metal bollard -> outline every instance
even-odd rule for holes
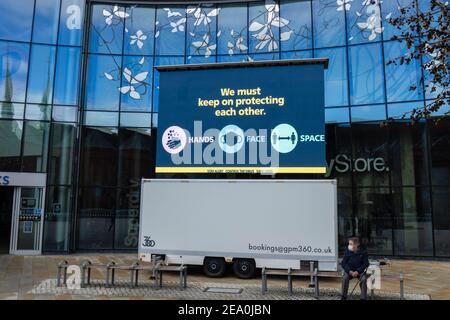
[[[288,270],[288,294],[291,295],[293,294],[292,284],[292,280],[291,269],[290,267]]]
[[[404,276],[403,272],[400,272],[399,278],[400,280],[400,299],[403,300],[404,298]]]
[[[316,267],[314,270],[314,280],[315,292],[315,296],[318,300],[319,296],[319,286],[318,275],[318,271]]]
[[[86,283],[86,269],[88,269],[88,279],[87,283],[90,284],[90,268],[91,262],[88,260],[84,260],[81,265],[81,285],[82,289],[85,285]]]
[[[262,294],[264,295],[266,293],[267,289],[267,284],[266,269],[264,266],[262,269]]]
[[[63,283],[66,284],[67,276],[67,270],[68,262],[65,260],[63,260],[59,262],[57,266],[57,287],[60,287],[61,285],[61,270],[64,269],[64,274],[63,279],[64,277]]]
[[[115,262],[112,261],[106,265],[106,286],[109,287],[110,285],[110,269],[112,274],[111,279],[111,283],[113,286],[114,282],[114,269],[111,269],[111,267],[115,265]]]
[[[137,286],[138,280],[138,270],[136,269],[139,265],[139,263],[138,262],[134,262],[131,267],[130,272],[130,286],[132,287]]]
[[[310,261],[310,282],[308,286],[308,287],[313,288],[315,284],[314,283],[314,279],[313,275],[314,271],[314,261]]]

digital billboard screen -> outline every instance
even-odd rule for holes
[[[288,60],[252,63],[230,63],[218,64],[156,67],[159,74],[159,99],[156,166],[156,173],[261,173],[265,174],[284,173],[326,173],[324,109],[324,70],[327,65],[327,59],[312,59],[310,60]]]

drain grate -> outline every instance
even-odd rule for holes
[[[243,290],[242,288],[235,288],[217,287],[208,287],[204,289],[203,292],[213,293],[232,294],[241,294]]]

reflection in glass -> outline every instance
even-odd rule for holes
[[[54,104],[76,105],[78,102],[78,86],[79,80],[80,58],[80,49],[71,47],[58,47],[57,63],[56,67],[54,95]]]
[[[78,239],[78,249],[113,249],[114,225],[115,214],[116,190],[115,188],[86,188],[80,189],[79,196],[80,197]]]
[[[19,41],[30,41],[33,15],[34,0],[2,0],[0,3],[0,39]]]
[[[185,51],[185,39],[186,17],[184,6],[176,7],[168,6],[163,8],[158,6],[157,11],[157,16],[155,34],[155,55],[184,55]]]
[[[136,113],[122,112],[120,115],[120,126],[123,127],[137,127],[146,128],[146,127],[150,128],[151,126],[151,113]]]
[[[93,126],[118,126],[119,113],[117,112],[109,112],[97,111],[99,112],[91,111],[86,111],[84,114],[84,125]]]
[[[0,144],[3,148],[0,148],[0,170],[5,171],[20,171],[20,161],[21,143],[23,127],[23,122],[15,120],[0,120]]]
[[[26,107],[25,119],[30,120],[36,120],[49,121],[50,119],[51,112],[52,108],[51,105],[41,105],[27,104]]]
[[[355,106],[351,107],[351,118],[352,122],[378,121],[382,121],[386,120],[386,108],[384,104],[380,104],[382,105],[362,106]]]
[[[313,11],[314,40],[315,48],[331,47],[334,46],[345,45],[346,41],[345,36],[345,10],[336,11],[336,4],[334,1],[324,0],[316,0],[312,1]]]
[[[74,146],[76,135],[76,125],[67,123],[53,123],[52,126],[50,152],[50,162],[48,174],[48,180],[51,185],[69,185],[72,181],[72,175],[74,156]]]
[[[430,194],[428,188],[403,187],[405,188],[393,188],[393,200],[395,216],[394,217],[394,255],[424,256],[429,256],[433,254],[432,226]]]
[[[84,13],[84,0],[62,0],[61,7],[61,13],[59,31],[59,41],[58,39],[60,45],[68,45],[79,46],[81,41],[83,25]]]
[[[155,9],[151,7],[128,7],[126,11],[130,16],[131,18],[125,20],[124,54],[150,55],[154,54],[153,53],[154,26],[155,20]]]
[[[117,159],[118,131],[114,128],[93,128],[85,127],[83,130],[82,142],[83,140],[81,162],[81,185],[86,186],[93,186],[97,185],[106,186],[116,186],[117,182]]]
[[[335,49],[331,49],[315,50],[314,56],[320,58],[329,58],[329,65],[325,72],[325,106],[339,106],[348,105],[347,69],[346,48],[337,48]]]
[[[23,119],[24,115],[24,110],[25,108],[23,104],[10,103],[6,102],[0,102],[0,118],[7,119],[16,119],[20,120]]]
[[[129,17],[129,13],[125,12],[125,7],[114,5],[98,5],[93,5],[92,10],[89,51],[93,53],[120,54],[122,51],[122,47],[124,28],[124,20]]]
[[[153,57],[128,56],[124,56],[122,69],[123,70],[122,80],[120,89],[121,95],[121,111],[135,111],[142,112],[151,111],[152,97],[152,75]]]
[[[392,41],[384,43],[385,60],[387,64],[386,69],[387,100],[390,102],[397,101],[402,101],[423,99],[423,89],[421,85],[421,72],[420,61],[414,59],[408,64],[404,64],[400,65],[397,59],[395,64],[389,64],[388,62],[405,55],[410,51],[404,42],[395,41]],[[415,89],[411,91],[411,87],[415,87]]]
[[[450,224],[449,213],[448,208],[450,208],[450,187],[446,186],[447,187],[433,187],[432,191],[433,203],[434,232],[435,240],[435,252],[436,256],[446,257],[450,257]]]
[[[220,35],[217,39],[217,53],[227,55],[224,58],[249,52],[248,51],[248,38],[247,15],[247,5],[225,4],[220,7],[220,12],[218,18],[218,31]],[[234,61],[243,61],[239,59]],[[218,57],[219,60],[222,59]]]
[[[122,56],[94,55],[89,55],[88,68],[88,73],[86,85],[87,94],[86,99],[86,108],[92,110],[119,110],[119,99],[120,91],[117,89],[120,87],[121,71],[120,73]]]
[[[282,26],[280,36],[280,44],[283,51],[308,49],[312,47],[312,37],[311,14],[311,1],[283,0],[280,6],[280,14],[282,19],[286,19],[288,21],[282,20],[280,22],[280,26]]]
[[[75,122],[77,121],[78,113],[78,108],[74,106],[69,106],[71,107],[65,106],[53,106],[52,115],[52,119],[53,121],[62,122]]]
[[[47,166],[47,161],[49,138],[49,122],[31,121],[26,121],[23,142],[23,149],[22,170],[29,172],[46,172]]]
[[[380,102],[384,102],[383,68],[383,64],[381,50],[381,45],[377,43],[365,45],[353,46],[348,48],[350,64],[350,84],[351,104],[366,104]]]
[[[60,0],[36,0],[36,4],[34,20],[33,35],[32,41],[40,43],[55,44],[56,42],[58,31],[58,23],[60,4]]]
[[[25,96],[28,67],[29,45],[10,42],[6,42],[0,41],[0,100],[6,101],[23,102],[25,101]]]
[[[68,187],[54,187],[52,186],[47,188],[45,213],[43,237],[43,250],[47,252],[54,252],[69,251],[69,234],[70,218],[72,211],[71,199],[72,193],[72,189]]]
[[[431,160],[431,172],[432,184],[437,185],[450,185],[450,119],[447,118],[435,123],[431,121],[429,123],[430,132]]]
[[[343,107],[345,108],[326,108],[325,111],[325,121],[327,124],[330,123],[349,123],[349,111],[348,107]]]
[[[27,102],[46,104],[51,104],[52,102],[53,84],[55,60],[56,47],[44,45],[32,45],[31,53],[29,77],[28,81]]]

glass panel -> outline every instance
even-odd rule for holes
[[[374,41],[381,41],[383,29],[382,25],[384,22],[384,18],[381,14],[380,1],[361,1],[349,3],[349,1],[342,1],[341,7],[345,7],[347,18],[347,30],[349,38],[348,40],[349,44],[353,44]]]
[[[93,186],[97,185],[106,186],[116,186],[117,183],[118,135],[117,129],[109,128],[84,128],[82,138],[83,144],[82,148],[83,152],[81,158],[81,185],[86,186]]]
[[[383,65],[381,50],[381,46],[378,42],[377,44],[362,45],[349,47],[350,73],[350,83],[351,105],[364,104],[380,102],[384,102]]]
[[[396,119],[400,119],[404,118],[408,121],[410,117],[413,109],[425,108],[424,107],[424,102],[407,102],[405,103],[388,104],[388,117],[391,118]]]
[[[449,212],[448,208],[450,208],[450,187],[433,187],[433,195],[432,193],[433,201],[433,211],[434,225],[435,247],[435,252],[436,256],[443,256],[450,257],[450,225]]]
[[[55,60],[56,47],[44,45],[33,45],[31,50],[30,71],[28,82],[27,102],[47,104],[51,104],[52,102],[53,85]]]
[[[54,104],[77,105],[78,103],[78,88],[80,64],[80,48],[62,47],[58,47],[57,63],[56,68],[54,95]]]
[[[152,128],[157,128],[158,124],[158,115],[157,113],[153,113],[152,116]]]
[[[20,198],[20,202],[19,204],[20,208],[18,220],[17,238],[16,249],[19,250],[40,250],[42,216],[43,212],[42,204],[43,188],[21,188]]]
[[[386,120],[386,108],[384,104],[383,105],[365,106],[357,106],[351,107],[351,121],[354,122],[378,121],[382,121]]]
[[[406,187],[404,188],[395,188],[393,191],[394,213],[395,211],[394,224],[394,255],[400,255],[425,256],[429,256],[433,255],[433,245],[430,193],[428,188],[422,188]]]
[[[172,57],[168,56],[166,57],[155,57],[155,65],[173,65],[184,64],[184,57]],[[156,69],[154,72],[154,82],[153,103],[153,112],[157,112],[158,111],[159,91],[159,73]]]
[[[352,166],[351,158],[352,153],[351,138],[351,130],[349,124],[345,124],[341,125],[326,125],[326,137],[327,171],[324,178],[335,178],[338,182],[338,186],[352,186]]]
[[[84,15],[84,0],[62,0],[61,7],[61,12],[59,32],[59,45],[72,45],[76,46],[80,44],[82,36],[82,32]]]
[[[75,124],[71,124],[53,123],[52,126],[50,152],[50,162],[48,174],[48,178],[49,184],[58,185],[67,185],[72,183],[72,175],[74,156],[74,149],[77,129]]]
[[[279,50],[280,26],[285,26],[287,22],[279,17],[279,5],[271,0],[264,2],[255,2],[249,3],[249,27],[250,35],[249,33],[250,46],[249,50],[253,53],[258,52],[271,52]]]
[[[0,100],[9,101],[24,102],[28,68],[29,46],[28,44],[23,44],[0,41],[0,72],[1,70],[0,79]]]
[[[217,36],[216,21],[219,10],[213,5],[200,5],[196,6],[188,6],[187,11],[187,24],[186,55],[200,55],[207,59],[211,56],[215,56],[217,49]],[[215,58],[209,60],[214,63]]]
[[[129,187],[139,183],[142,178],[147,178],[151,177],[154,162],[152,138],[150,129],[126,129],[124,128],[119,130],[119,185]]]
[[[186,15],[184,7],[176,7],[168,6],[163,8],[159,7],[157,10],[157,17],[155,35],[155,55],[184,55],[185,51],[185,37]]]
[[[436,123],[429,121],[430,135],[431,157],[431,171],[432,183],[435,185],[449,185],[450,179],[450,119],[443,119]]]
[[[368,124],[359,124],[352,124],[354,156],[351,166],[354,173],[354,180],[358,186],[389,186],[389,176],[390,170],[388,154],[388,135],[386,127],[381,127],[379,123]]]
[[[151,113],[121,113],[120,116],[120,126],[123,127],[139,127],[146,128],[146,127],[150,128],[151,126]]]
[[[394,19],[402,15],[401,10],[402,8],[411,8],[411,6],[415,5],[416,0],[397,0],[393,1],[385,1],[381,2],[382,16],[386,18],[387,17]],[[401,33],[408,30],[408,25],[401,26],[400,25],[401,29],[399,29],[395,26],[391,25],[388,21],[383,21],[383,29],[384,27],[383,36],[384,40],[389,40],[395,35],[400,36]],[[409,13],[415,12],[415,9],[411,10]]]
[[[84,113],[84,123],[85,125],[96,126],[118,126],[119,113],[117,112],[100,112],[88,111]]]
[[[22,0],[18,1],[14,0],[2,0],[0,3],[0,24],[0,39],[20,41],[30,41],[33,17],[34,0]]]
[[[416,60],[412,60],[409,64],[400,65],[395,59],[406,55],[410,50],[406,48],[406,44],[403,42],[395,41],[391,41],[383,44],[385,48],[386,74],[387,98],[389,102],[394,101],[402,101],[423,99],[423,89],[421,85],[421,72],[420,61]],[[389,61],[395,61],[398,63],[392,64],[388,64]],[[415,89],[411,90],[412,85]]]
[[[98,188],[90,188],[88,189],[81,189],[79,194],[81,201],[80,200],[79,221],[79,226],[78,230],[79,234],[78,241],[78,249],[112,249],[113,246],[115,210],[116,194],[116,189]]]
[[[72,196],[72,189],[67,187],[47,187],[46,203],[43,238],[43,250],[49,252],[54,252],[69,251],[69,235],[70,217],[72,210],[71,200]]]
[[[130,14],[130,17],[125,20],[125,27],[124,52],[126,54],[151,55],[153,54],[153,49],[155,14],[155,9],[150,7],[128,7],[126,12]]]
[[[281,50],[285,51],[292,50],[298,50],[310,48],[312,47],[312,37],[311,14],[311,1],[284,0],[279,2],[281,3],[280,14],[281,18],[286,20],[280,20],[280,38]]]
[[[348,98],[347,65],[346,52],[345,48],[338,48],[334,49],[316,50],[315,57],[320,57],[329,58],[329,64],[328,69],[325,70],[325,106],[339,106],[348,105]]]
[[[363,246],[366,247],[370,255],[393,255],[393,241],[392,236],[393,232],[392,219],[392,197],[388,188],[358,188],[355,193],[356,215],[354,221],[355,235],[361,238]]]
[[[60,4],[60,0],[36,0],[36,4],[34,20],[33,35],[32,41],[35,42],[42,43],[55,44],[56,42],[58,31],[58,23]]]
[[[313,57],[312,50],[305,50],[303,51],[295,51],[285,52],[281,52],[281,59],[304,59],[311,58]]]
[[[348,239],[355,234],[354,229],[354,225],[355,219],[353,218],[352,199],[352,188],[339,188],[337,193],[338,199],[338,231],[339,253],[341,256],[344,252],[344,248],[348,245]]]
[[[220,35],[217,39],[218,48],[217,53],[219,54],[236,55],[248,52],[248,39],[247,16],[247,6],[245,5],[229,4],[231,5],[226,4],[220,7],[220,13],[218,17],[218,32]]]
[[[0,118],[7,119],[19,119],[19,120],[23,119],[24,115],[24,110],[25,108],[23,104],[19,104],[3,102],[0,102]]]
[[[314,40],[314,44],[315,48],[338,46],[346,44],[345,33],[345,10],[337,10],[339,7],[335,1],[323,0],[312,0],[313,12]]]
[[[153,57],[128,56],[123,56],[123,65],[122,84],[120,89],[121,95],[121,111],[138,111],[140,112],[151,111],[152,97],[152,77]]]
[[[116,211],[114,245],[116,249],[136,249],[137,247],[139,236],[139,219],[140,197],[140,180],[134,180],[132,188],[123,189],[119,189],[118,196],[118,207]]]
[[[86,105],[87,109],[98,110],[119,110],[119,99],[120,91],[117,89],[120,87],[121,71],[121,56],[91,55],[90,54],[88,64],[88,74],[86,92],[87,90]]]
[[[78,107],[69,106],[71,107],[63,106],[53,106],[52,117],[53,121],[68,122],[77,122],[78,112]]]
[[[22,170],[29,172],[46,172],[49,138],[49,123],[36,121],[26,121],[24,134],[23,149]]]
[[[425,185],[429,185],[428,166],[429,166],[426,147],[427,145],[427,136],[424,127],[424,123],[416,123],[412,124],[408,121],[389,124],[390,160],[390,169],[392,173],[392,183],[397,186],[404,186]]]
[[[350,121],[349,118],[349,111],[348,107],[344,107],[346,108],[326,108],[325,111],[325,122],[328,123],[347,123]]]
[[[36,120],[49,121],[50,119],[51,111],[52,107],[49,105],[35,105],[27,104],[26,106],[26,110],[25,119],[30,120]]]
[[[0,189],[0,250],[0,254],[9,254],[10,250],[11,231],[12,217],[14,197],[14,187],[2,186]],[[1,179],[4,180],[4,178]]]
[[[248,56],[246,55],[239,55],[235,54],[233,55],[221,55],[217,56],[217,62],[243,62],[248,61]]]
[[[5,171],[20,171],[20,161],[21,143],[23,127],[23,122],[15,120],[0,120],[0,145],[2,146],[0,149],[0,170]]]
[[[91,26],[89,51],[95,53],[118,54],[122,53],[122,47],[124,28],[124,20],[129,17],[129,13],[125,12],[125,7],[114,5],[94,5],[92,9]]]

